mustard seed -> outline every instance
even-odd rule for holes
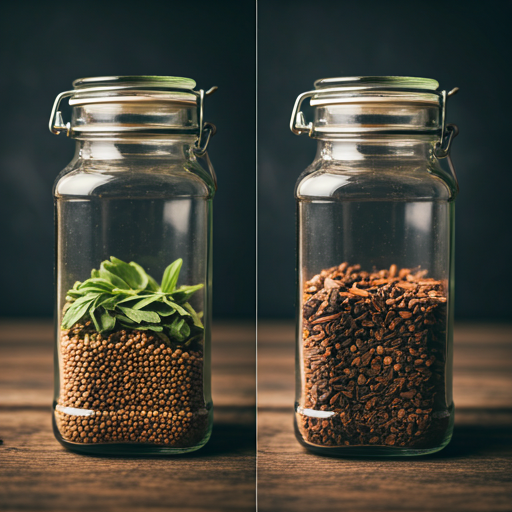
[[[208,427],[203,393],[202,352],[197,349],[173,349],[163,344],[154,344],[154,338],[138,331],[125,330],[112,333],[106,339],[93,331],[90,323],[86,326],[78,324],[68,331],[61,331],[62,374],[60,398],[58,402],[59,407],[93,408],[93,414],[86,416],[76,416],[62,412],[58,407],[55,412],[57,425],[64,440],[81,443],[149,443],[182,447],[191,446],[198,443],[205,435]],[[173,365],[180,370],[172,370]]]

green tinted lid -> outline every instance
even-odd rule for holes
[[[167,76],[156,76],[133,75],[129,76],[113,76],[93,77],[81,78],[72,82],[75,89],[82,89],[94,87],[114,87],[125,86],[151,88],[166,88],[192,90],[196,86],[196,82],[190,78]]]
[[[338,88],[370,88],[375,89],[398,88],[436,91],[440,84],[434,79],[415,77],[389,76],[362,76],[360,77],[337,77],[320,79],[314,82],[315,89]]]

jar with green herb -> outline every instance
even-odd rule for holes
[[[58,95],[50,120],[50,131],[57,134],[63,132],[77,141],[75,157],[58,177],[54,186],[56,234],[56,360],[54,410],[54,434],[66,448],[83,453],[149,454],[174,454],[194,451],[205,445],[211,435],[212,409],[210,382],[211,268],[211,209],[217,181],[205,148],[216,128],[203,120],[203,106],[205,91],[196,91],[194,80],[174,77],[128,76],[76,79],[73,90]],[[71,120],[65,123],[58,104],[67,96],[71,110]]]

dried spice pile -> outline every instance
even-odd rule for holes
[[[90,321],[61,332],[61,385],[60,396],[55,414],[58,429],[64,440],[76,443],[148,443],[173,447],[187,447],[196,445],[206,434],[208,427],[208,416],[203,395],[203,357],[201,348],[171,347],[163,343],[157,336],[136,330],[121,330],[106,336],[96,333]]]
[[[445,393],[446,293],[441,281],[426,278],[426,271],[399,270],[394,264],[390,269],[371,272],[361,271],[361,266],[345,264],[324,270],[304,285],[303,320],[304,408],[335,413],[326,418],[297,413],[298,427],[305,441],[320,446],[348,446],[375,445],[426,448],[440,444],[447,428]]]

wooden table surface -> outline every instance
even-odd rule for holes
[[[80,456],[66,451],[55,440],[52,433],[50,408],[53,376],[52,329],[48,323],[0,323],[0,437],[5,442],[0,447],[0,511],[121,511],[179,510],[188,511],[242,511],[255,509],[254,329],[249,325],[215,325],[213,332],[213,392],[215,408],[214,434],[205,449],[188,456],[163,458],[129,458]],[[368,460],[327,458],[308,453],[295,440],[292,426],[294,391],[294,334],[292,324],[260,323],[258,334],[258,508],[260,512],[387,511],[512,511],[512,327],[484,326],[460,326],[456,329],[454,391],[456,407],[456,426],[452,442],[444,451],[428,457],[403,460]]]
[[[294,330],[292,325],[262,323],[258,329],[258,500],[260,512],[337,512],[407,511],[492,512],[512,510],[512,326],[460,325],[455,330],[454,371],[454,400],[456,408],[456,424],[453,438],[449,446],[439,453],[421,458],[382,460],[338,459],[311,454],[298,444],[293,431],[294,375]]]
[[[139,511],[255,511],[256,436],[255,421],[255,326],[244,324],[216,324],[213,329],[212,358],[212,389],[214,405],[214,427],[211,440],[203,449],[192,454],[175,457],[103,457],[78,455],[66,451],[54,438],[51,425],[51,406],[53,391],[53,333],[51,323],[26,322],[0,323],[0,438],[4,440],[0,448],[0,511],[47,511],[51,512],[92,511],[98,512],[122,510],[126,512]]]

